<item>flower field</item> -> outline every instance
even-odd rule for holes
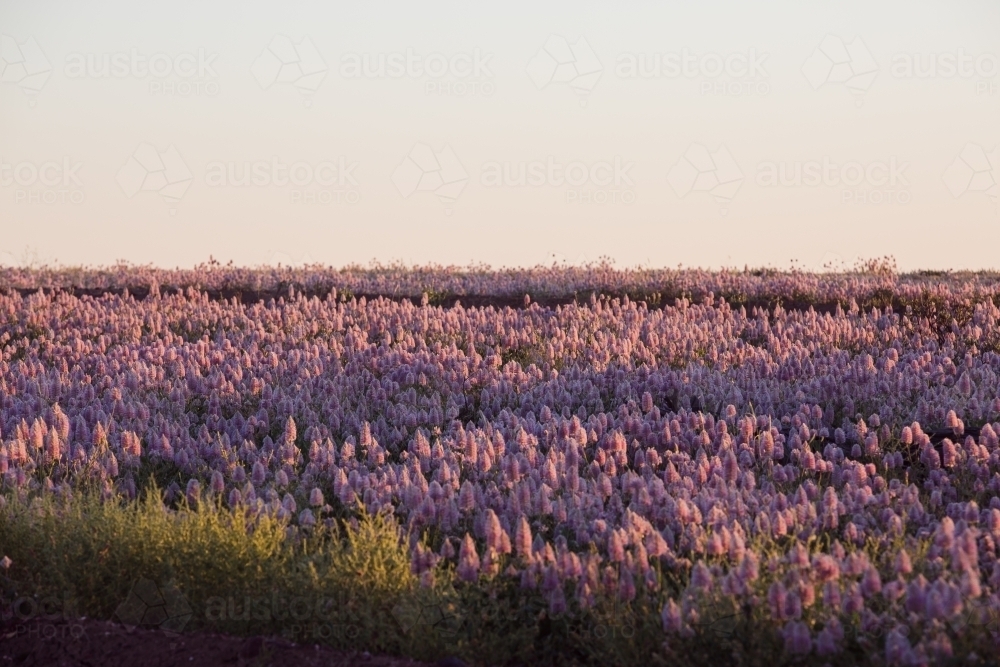
[[[997,275],[899,274],[883,263],[826,275],[772,271],[620,270],[601,266],[494,271],[487,268],[239,269],[211,264],[186,272],[122,266],[103,270],[3,269],[0,273],[0,551],[5,598],[72,594],[86,613],[111,615],[137,576],[178,587],[191,606],[191,628],[286,631],[278,619],[241,616],[233,601],[281,586],[305,596],[335,589],[348,600],[336,614],[369,614],[350,632],[320,637],[323,642],[435,658],[453,654],[475,663],[933,664],[986,661],[1000,646],[1000,314]],[[218,550],[218,561],[185,549],[185,543]],[[151,530],[144,544],[132,544],[128,530]]]

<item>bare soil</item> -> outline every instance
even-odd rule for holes
[[[211,634],[176,634],[154,629],[128,628],[120,624],[89,619],[59,620],[54,622],[39,620],[10,624],[0,628],[0,667],[11,665],[25,666],[110,667],[140,665],[144,667],[162,667],[186,665],[197,667],[224,665],[239,667],[310,667],[314,666],[375,667],[431,667],[425,663],[420,663],[406,658],[342,652],[319,646],[293,644],[283,640],[263,637],[236,637]],[[457,660],[443,660],[440,667],[461,667],[464,663]]]

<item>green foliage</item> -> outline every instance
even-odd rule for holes
[[[456,654],[472,664],[646,665],[797,664],[787,655],[766,601],[768,587],[785,574],[784,558],[792,541],[755,537],[746,546],[761,558],[761,577],[753,584],[759,604],[740,608],[717,591],[698,595],[699,618],[691,619],[692,632],[680,636],[664,634],[659,613],[666,598],[682,599],[688,590],[689,564],[659,572],[657,591],[640,590],[636,598],[627,603],[598,590],[592,607],[580,608],[570,581],[565,584],[566,610],[553,615],[541,590],[521,588],[520,577],[502,574],[510,555],[502,558],[500,573],[471,584],[458,580],[451,564],[440,565],[419,577],[410,571],[409,538],[388,514],[329,521],[304,531],[265,514],[225,507],[211,498],[167,509],[154,485],[139,501],[102,501],[97,491],[70,497],[49,493],[31,500],[10,493],[0,511],[0,553],[13,559],[11,568],[0,571],[0,608],[8,613],[17,598],[32,597],[48,612],[124,620],[121,608],[138,580],[153,581],[160,591],[177,591],[188,604],[191,616],[181,628],[186,632],[208,631],[239,635],[279,635],[294,641],[433,660]],[[846,547],[865,550],[888,581],[893,553],[906,546],[917,570],[934,576],[925,552],[930,540],[901,535],[890,552],[878,552],[872,544]],[[844,653],[832,657],[832,664],[868,662],[881,654],[879,639],[868,639],[850,624]],[[830,613],[819,600],[802,615],[814,632],[828,621]],[[810,554],[829,550],[828,537],[821,533],[806,542]],[[967,641],[957,629],[953,640],[961,646]],[[979,640],[969,636],[968,645],[981,649]]]

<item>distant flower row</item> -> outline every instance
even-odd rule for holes
[[[557,265],[528,268],[494,269],[484,265],[467,267],[382,265],[335,268],[322,266],[241,268],[212,262],[192,269],[169,269],[124,265],[100,268],[32,268],[0,267],[0,290],[28,290],[60,288],[96,291],[128,289],[143,296],[151,290],[173,292],[191,287],[216,293],[229,291],[287,296],[289,288],[311,295],[325,296],[335,289],[340,296],[380,295],[392,298],[453,297],[523,298],[526,294],[535,300],[585,298],[591,293],[661,299],[668,304],[681,295],[699,302],[710,294],[743,303],[776,300],[796,304],[883,300],[889,294],[905,301],[925,297],[955,301],[993,296],[1000,292],[1000,274],[923,272],[915,274],[898,274],[890,258],[859,263],[854,269],[820,274],[770,269],[709,271],[694,269],[619,269],[604,261],[580,267]]]

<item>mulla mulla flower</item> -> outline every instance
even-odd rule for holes
[[[185,495],[189,504],[193,505],[197,505],[201,492],[201,485],[199,480],[195,478],[191,478],[187,483]]]
[[[459,578],[467,582],[474,582],[478,579],[480,566],[480,559],[473,541],[470,535],[467,532],[461,543],[457,572]]]

